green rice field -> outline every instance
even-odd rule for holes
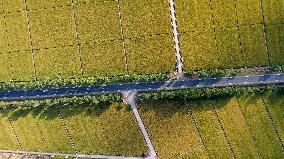
[[[73,4],[71,0],[53,0],[48,2],[41,0],[26,0],[26,4],[20,0],[2,0],[0,6],[0,35],[1,39],[0,44],[0,81],[4,82],[12,80],[17,81],[25,81],[35,79],[58,78],[70,78],[80,76],[113,76],[129,74],[140,74],[169,73],[175,70],[176,59],[168,0],[145,1],[141,0],[74,0]],[[284,33],[283,29],[284,23],[283,0],[263,1],[264,16],[267,32],[264,34],[260,1],[256,0],[249,1],[245,0],[180,0],[175,2],[176,13],[179,32],[180,44],[184,65],[184,71],[199,70],[211,68],[235,68],[261,66],[266,66],[269,58],[270,64],[284,64]]]
[[[283,122],[283,94],[276,93],[266,93],[262,95],[254,94],[249,94],[237,97],[222,99],[203,99],[182,101],[174,100],[149,100],[138,103],[138,110],[159,158],[172,159],[177,159],[182,158],[186,159],[225,158],[268,158],[283,158],[284,152],[280,144],[277,135],[283,140],[284,135]],[[49,107],[23,108],[1,109],[0,118],[1,123],[0,128],[1,132],[0,137],[0,149],[7,149],[16,150],[20,148],[27,151],[74,153],[76,151],[81,154],[100,154],[118,156],[140,156],[149,150],[146,144],[130,108],[126,104],[120,103],[114,103],[110,104],[72,105],[65,105],[59,108]],[[270,113],[278,132],[276,133],[269,118],[266,108]],[[63,125],[66,124],[68,133]],[[266,106],[265,108],[262,102],[262,98]],[[70,140],[74,141],[74,145],[71,144]]]
[[[194,159],[199,158],[232,158],[233,156],[228,145],[232,148],[234,156],[238,158],[283,158],[283,151],[276,134],[273,129],[259,95],[251,94],[245,96],[222,99],[187,101],[186,103],[179,101],[146,101],[139,104],[139,110],[147,130],[159,156],[162,158],[190,158]],[[283,120],[281,117],[283,102],[283,95],[275,93],[268,93],[263,97],[266,102],[281,136],[283,139]],[[192,112],[192,118],[189,114],[190,109]],[[195,124],[192,123],[194,118]],[[199,131],[201,138],[198,136]]]

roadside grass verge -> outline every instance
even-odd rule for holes
[[[248,94],[238,98],[240,106],[242,110],[243,114],[246,119],[254,137],[257,145],[258,145],[260,153],[262,157],[267,158],[271,157],[276,154],[282,152],[280,145],[278,142],[275,132],[274,132],[270,122],[263,106],[260,99],[258,95],[252,94]]]
[[[275,92],[276,93],[266,93],[263,97],[265,101],[268,108],[272,115],[272,117],[278,129],[279,134],[283,142],[284,140],[284,124],[283,120],[284,112],[284,94],[279,94]]]
[[[208,101],[205,101],[200,100],[193,102],[189,103],[193,113],[193,115],[196,120],[197,125],[200,132],[204,141],[204,143],[210,157],[211,158],[230,158],[232,157],[228,146],[223,133],[214,114],[212,107]]]
[[[122,103],[105,103],[107,104],[83,105],[69,105],[59,109],[69,130],[76,146],[78,153],[87,154],[122,155],[125,156],[141,156],[147,149],[145,142],[142,135],[128,106]]]
[[[217,111],[221,122],[227,135],[235,154],[237,158],[260,158],[259,153],[258,155],[258,150],[253,140],[253,137],[251,136],[249,128],[247,127],[245,119],[240,110],[238,104],[237,100],[234,96],[233,98],[225,99],[221,99],[215,100],[214,99],[213,104]]]
[[[161,158],[180,158],[188,156],[188,158],[192,157],[196,153],[203,156],[206,156],[204,149],[200,140],[199,139],[196,131],[189,115],[188,109],[184,102],[177,101],[173,101],[165,100],[166,101],[158,100],[148,100],[138,104],[138,110],[144,122],[145,126],[154,145],[158,155]]]
[[[15,150],[19,148],[16,141],[16,137],[15,137],[11,126],[10,125],[9,121],[8,123],[8,118],[7,118],[5,110],[1,109],[0,112],[0,133],[0,149],[6,149]]]

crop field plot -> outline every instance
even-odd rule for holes
[[[9,53],[0,53],[0,64],[1,62],[0,69],[0,81],[3,82],[11,80],[12,72],[11,70],[10,55]]]
[[[239,36],[238,32],[237,27],[233,27],[231,28],[221,29],[216,30],[216,36],[217,46],[220,68],[227,68],[225,67],[233,68],[237,68],[242,66],[243,65],[242,62],[243,56],[241,53],[241,48],[239,42]]]
[[[171,35],[166,34],[164,35],[156,36],[152,37],[148,36],[143,38],[141,37],[130,39],[126,39],[127,52],[128,56],[128,61],[129,71],[130,73],[139,74],[143,74],[160,73],[164,72],[164,73],[173,71],[175,68],[174,69],[175,63],[175,52]]]
[[[251,1],[245,0],[235,0],[238,17],[239,25],[242,26],[247,26],[253,24],[261,24],[262,22],[262,14],[261,10],[260,1],[255,0]],[[233,9],[232,11],[234,11]]]
[[[24,12],[14,12],[12,13],[2,14],[0,15],[1,19],[0,25],[1,29],[1,37],[2,35],[5,40],[1,40],[0,45],[1,46],[0,50],[1,52],[5,52],[17,50],[23,50],[30,49],[30,45],[29,43],[27,26],[26,21],[26,17]]]
[[[236,156],[238,158],[260,158],[259,153],[256,146],[250,133],[250,131],[246,124],[246,120],[242,114],[242,113],[239,108],[237,99],[236,98],[233,98],[229,99],[223,99],[215,101],[214,100],[214,105],[218,113],[218,115],[226,133]]]
[[[18,137],[22,147],[24,150],[35,151],[46,151],[46,148],[41,136],[39,127],[37,127],[36,122],[29,110],[30,109],[9,109],[8,112],[9,117],[13,126]]]
[[[58,8],[66,6],[71,6],[72,0],[52,0],[47,2],[46,0],[26,0],[27,6],[28,6],[28,10],[42,10],[46,8]],[[17,0],[20,1],[22,0]]]
[[[159,158],[193,158],[197,155],[201,158],[207,157],[207,154],[198,136],[193,123],[189,115],[189,112],[186,106],[183,102],[173,101],[146,101],[139,104],[138,108],[147,130],[158,154]]]
[[[35,121],[37,121],[38,125],[40,131],[41,129],[42,137],[44,140],[45,145],[47,148],[47,152],[52,152],[71,153],[75,153],[72,149],[68,136],[65,130],[61,120],[59,117],[59,114],[58,109],[54,108],[42,107],[35,109],[31,112],[34,117]]]
[[[115,39],[119,39],[121,38],[120,29],[120,19],[119,19],[117,2],[112,0],[102,1],[89,1],[85,2],[85,1],[78,0],[77,9],[76,8],[77,13],[77,17],[79,37],[82,44],[95,41]]]
[[[187,70],[198,70],[215,67],[218,67],[219,64],[218,59],[218,55],[216,45],[216,43],[214,39],[214,34],[213,30],[208,30],[210,31],[192,32],[180,34],[180,41],[181,39],[180,46],[182,47],[183,51],[182,53],[184,61],[184,69]]]
[[[77,46],[71,46],[69,47],[65,47],[53,48],[36,50],[35,53],[35,61],[36,75],[38,78],[57,77],[67,77],[79,75],[81,74],[80,65],[80,61],[79,56],[77,50]]]
[[[0,149],[9,149],[14,150],[18,148],[17,142],[16,141],[16,137],[15,137],[11,126],[6,115],[6,111],[5,113],[3,109],[1,109],[0,112],[0,132],[1,130],[0,137]]]
[[[176,14],[178,22],[179,30],[180,32],[193,31],[199,31],[211,29],[212,25],[212,17],[210,1],[208,0],[178,0],[180,1],[175,1],[176,10]]]
[[[32,51],[21,51],[17,52],[12,52],[10,53],[11,63],[10,61],[11,66],[11,70],[13,74],[12,77],[12,79],[17,80],[31,80],[34,76],[33,66],[32,59]]]
[[[205,146],[207,149],[210,158],[229,158],[233,157],[231,156],[229,148],[221,129],[218,123],[218,121],[214,114],[212,107],[209,102],[203,101],[198,101],[196,102],[192,102],[191,101],[190,106],[193,112],[193,115],[196,121],[199,130],[201,134],[204,141]]]
[[[284,96],[283,94],[273,93],[275,94],[270,94],[268,93],[263,97],[269,110],[276,125],[280,136],[283,142],[284,140],[284,124],[283,120],[284,112]]]
[[[268,45],[270,55],[271,63],[272,64],[283,64],[284,62],[284,24],[280,24],[276,25],[271,25],[267,27]]]
[[[260,99],[259,96],[258,96],[251,94],[242,97],[238,99],[239,101],[240,107],[242,110],[243,114],[247,121],[253,135],[255,139],[256,145],[258,145],[259,150],[260,154],[263,158],[270,158],[277,154],[281,153],[282,151],[281,147],[278,141],[275,133],[273,130],[271,123],[270,123],[266,112],[263,105],[262,104]]]
[[[44,9],[46,10],[40,10],[30,11],[30,23],[33,45],[33,47],[38,48],[47,48],[57,46],[63,46],[76,44],[75,31],[74,21],[73,16],[72,9],[71,5],[66,7],[54,8]]]
[[[267,63],[267,57],[266,50],[264,42],[264,38],[263,27],[260,23],[259,25],[245,26],[241,26],[240,29],[240,36],[241,42],[242,54],[244,66],[252,66],[250,67],[257,66],[265,66]]]
[[[284,23],[284,4],[283,0],[272,0],[268,1],[263,1],[264,10],[265,14],[265,20],[266,24],[271,25],[271,24],[275,24]]]
[[[78,153],[97,154],[113,155],[134,156],[141,156],[147,149],[145,142],[133,115],[131,111],[128,106],[122,103],[114,103],[112,104],[102,105],[82,106],[68,106],[64,108],[60,109],[64,118],[66,124],[70,131],[72,137],[76,146]]]
[[[142,1],[144,0],[133,0],[129,1],[122,1],[122,8],[124,31],[125,36],[126,40],[126,48],[128,57],[129,71],[131,73],[138,74],[161,73],[165,73],[173,71],[176,57],[175,56],[174,43],[172,35],[172,30],[170,14],[168,1],[166,0]]]
[[[150,1],[138,0],[131,0],[127,1],[122,1],[122,6],[123,20],[126,39],[134,36],[149,35],[165,33],[172,33],[171,19],[170,14],[169,8],[169,4],[167,0],[154,0]],[[168,37],[171,38],[172,40],[172,37]]]
[[[237,25],[237,17],[235,9],[235,5],[233,1],[231,0],[221,0],[223,1],[217,0],[212,0],[212,11],[216,28],[220,28],[233,27]]]
[[[120,41],[104,41],[106,42],[101,42],[95,43],[92,45],[82,45],[81,50],[82,51],[83,65],[84,75],[89,76],[95,75],[99,75],[103,76],[106,75],[110,76],[119,75],[125,74],[125,59],[122,46]]]
[[[5,12],[12,12],[25,11],[24,2],[21,0],[1,0],[2,6],[2,7],[0,12],[4,11]]]

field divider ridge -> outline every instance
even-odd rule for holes
[[[176,68],[178,72],[180,77],[184,76],[183,75],[183,59],[180,47],[179,36],[178,24],[177,23],[175,7],[174,0],[169,0],[169,4],[170,14],[172,22],[171,21],[173,34],[174,45],[176,52]]]
[[[263,106],[267,114],[267,116],[271,125],[272,126],[276,136],[280,145],[282,149],[283,151],[284,149],[284,145],[279,133],[278,129],[274,121],[271,113],[268,108],[266,103],[263,98],[261,94],[260,97],[260,98]]]
[[[46,146],[47,149],[49,149],[48,145],[47,144],[46,140],[40,127],[38,122],[37,122],[35,117],[33,115],[32,117],[34,120],[35,118],[35,123],[38,129],[41,136],[41,138]],[[36,109],[36,108],[35,107],[35,109]]]
[[[267,66],[269,67],[271,63],[269,50],[268,43],[267,27],[266,23],[265,22],[265,15],[263,3],[263,0],[260,0],[261,15],[263,28],[264,39],[264,43],[266,51],[267,61]]]
[[[81,45],[79,37],[78,26],[78,24],[76,14],[76,9],[75,0],[72,0],[72,10],[74,22],[75,32],[75,36],[77,43],[77,51],[79,56],[80,64],[81,75],[83,75],[83,60],[81,50]]]
[[[212,108],[215,116],[218,122],[219,127],[220,127],[222,132],[224,136],[228,146],[230,150],[230,152],[233,158],[236,159],[236,156],[232,147],[230,141],[226,132],[222,124],[217,111],[211,100],[209,101]]]
[[[27,4],[27,2],[26,2],[27,0],[23,0],[25,9],[27,24],[28,33],[29,41],[32,53],[32,64],[34,76],[36,77],[36,73],[35,58],[35,49],[33,47],[32,35],[31,31],[30,22],[29,12]]]
[[[120,32],[122,43],[123,50],[124,54],[125,68],[126,74],[129,74],[128,61],[128,56],[126,48],[125,39],[124,31],[123,20],[122,9],[122,5],[121,1],[123,0],[117,0],[118,12],[120,27]]]

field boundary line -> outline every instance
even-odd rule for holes
[[[264,100],[262,95],[260,95],[260,98],[263,106],[267,114],[267,116],[271,125],[272,126],[276,136],[280,145],[282,149],[283,151],[284,149],[284,145],[281,138],[277,127],[273,119],[272,115],[267,106],[266,102]]]
[[[214,35],[215,49],[216,47],[217,58],[218,64],[217,64],[220,68],[220,57],[218,49],[217,41],[216,28],[215,24],[215,20],[213,12],[213,9],[212,0],[209,0],[210,8],[211,17],[213,30]]]
[[[128,61],[128,56],[126,48],[125,40],[124,31],[123,20],[122,9],[122,5],[121,1],[123,0],[117,0],[118,12],[120,27],[120,32],[122,43],[123,50],[124,54],[125,68],[126,74],[129,74]]]
[[[23,0],[24,3],[26,16],[27,24],[28,33],[29,41],[32,53],[32,63],[34,76],[36,77],[36,72],[35,57],[35,51],[33,47],[32,34],[31,32],[29,12],[27,4],[27,2],[26,2],[27,0]]]
[[[260,152],[259,146],[258,146],[255,138],[253,132],[252,134],[252,129],[248,123],[247,119],[246,118],[240,105],[239,99],[236,99],[238,104],[238,107],[244,119],[246,126],[248,129],[250,133],[250,135],[254,143],[254,145],[257,150],[258,155],[261,157],[263,157],[261,153]]]
[[[83,158],[94,158],[111,159],[145,159],[142,157],[132,157],[120,156],[116,156],[100,155],[80,154],[72,154],[56,153],[49,153],[41,152],[25,151],[21,151],[5,150],[0,150],[0,153],[7,153],[24,154],[36,155],[47,156],[62,156],[66,157]]]
[[[77,43],[77,52],[79,56],[80,64],[81,75],[83,75],[83,62],[81,50],[81,45],[79,37],[78,26],[77,18],[76,15],[76,11],[75,0],[72,0],[72,10],[74,22],[75,32],[75,36]]]
[[[66,124],[62,115],[59,109],[60,108],[56,106],[55,108],[58,110],[59,117],[63,126],[64,126],[64,128],[69,139],[69,141],[72,147],[73,151],[75,151],[75,154],[78,154],[76,147],[74,143],[74,141],[72,137],[71,138],[71,134],[68,127],[67,128],[67,124]]]
[[[169,0],[169,4],[170,14],[172,22],[171,21],[172,27],[173,36],[175,51],[176,49],[176,68],[178,72],[180,77],[183,76],[183,59],[180,47],[179,36],[178,23],[177,25],[176,12],[175,7],[174,0]]]
[[[227,133],[226,133],[224,128],[222,124],[217,111],[211,100],[209,100],[211,106],[213,110],[215,116],[218,122],[219,127],[220,127],[225,139],[230,150],[231,154],[234,159],[236,159],[236,156],[233,149],[231,145],[231,143],[228,136],[227,137]]]
[[[17,143],[20,149],[21,150],[22,150],[22,146],[18,136],[13,125],[11,120],[9,116],[8,115],[8,114],[4,108],[3,111],[3,112],[7,118],[9,125],[10,125],[14,135]]]
[[[238,15],[237,4],[236,0],[234,0],[235,10],[236,15],[236,19],[238,34],[238,38],[240,50],[241,56],[242,67],[244,67],[244,55],[242,45],[241,38],[240,29],[240,25]],[[235,58],[234,60],[236,60]]]
[[[263,0],[260,0],[260,4],[262,17],[261,16],[262,20],[263,30],[264,39],[264,43],[266,51],[267,61],[267,65],[270,66],[270,60],[271,62],[270,57],[270,56],[268,44],[268,40],[267,27],[265,21],[265,15],[263,3]]]

